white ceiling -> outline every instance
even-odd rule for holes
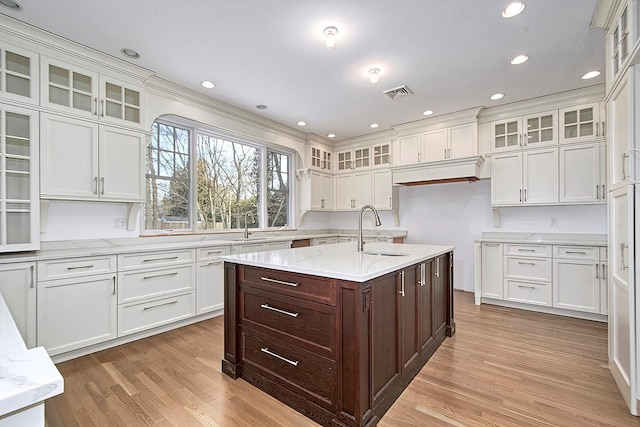
[[[423,110],[432,109],[438,115],[477,106],[492,106],[602,83],[604,72],[604,31],[588,29],[598,0],[528,0],[524,12],[511,20],[500,17],[509,0],[121,0],[97,1],[75,0],[17,0],[24,8],[17,12],[1,7],[2,13],[122,59],[120,48],[127,47],[139,51],[141,58],[128,61],[152,70],[160,77],[298,129],[322,136],[335,132],[337,140],[388,129],[393,125],[424,119]],[[415,95],[392,101],[381,91],[406,83]],[[326,48],[321,30],[330,24],[339,28],[336,48]],[[365,71],[376,64],[384,70],[377,85],[369,82]],[[518,66],[508,63],[517,54],[530,54],[530,61]],[[579,78],[592,68],[603,72],[598,78],[586,81]],[[202,80],[212,80],[217,86],[210,91],[199,86]],[[490,101],[490,95],[500,91],[506,95],[501,101]],[[301,129],[295,124],[303,119],[308,125]],[[269,106],[267,110],[256,110],[257,103]],[[374,122],[381,126],[375,130],[368,128]]]

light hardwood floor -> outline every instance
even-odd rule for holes
[[[554,426],[640,426],[640,419],[629,414],[607,368],[607,331],[606,324],[486,305],[475,307],[471,293],[455,292],[456,335],[446,340],[380,422],[379,426]],[[65,380],[65,393],[46,402],[47,427],[98,426],[312,426],[316,424],[242,380],[234,381],[220,372],[223,349],[223,318],[219,317],[183,328],[59,364],[59,369]]]

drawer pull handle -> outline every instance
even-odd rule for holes
[[[218,261],[212,261],[205,265],[207,265],[208,266],[221,264],[224,261],[220,260]]]
[[[268,347],[264,347],[260,349],[263,352],[277,358],[290,364],[294,366],[298,366],[299,361],[293,361],[277,354],[269,350]]]
[[[536,252],[536,250],[534,249],[528,249],[518,248],[518,251],[521,252]]]
[[[519,261],[518,264],[525,265],[536,265],[535,263],[531,262],[523,262]]]
[[[291,312],[276,308],[271,306],[267,304],[263,304],[259,307],[273,311],[290,316],[296,318],[300,315],[296,312]]]
[[[168,305],[172,305],[178,303],[178,300],[174,300],[174,301],[164,303],[155,305],[153,306],[144,307],[143,310],[144,311],[155,308]]]
[[[220,254],[223,252],[220,250],[216,251],[208,251],[207,254],[209,255],[216,254]]]
[[[148,276],[144,276],[143,279],[144,280],[161,277],[174,276],[178,274],[178,272],[171,272],[173,273],[168,273],[156,275]]]
[[[577,251],[566,251],[567,254],[575,254],[586,255],[586,253],[585,252]]]
[[[174,260],[178,258],[178,256],[175,256],[171,257],[158,258],[148,259],[143,259],[142,261],[143,263],[148,262],[162,261],[169,260]]]
[[[274,283],[290,286],[294,287],[298,287],[300,283],[281,281],[276,279],[272,279],[267,277],[261,277],[261,280]]]
[[[536,289],[535,288],[534,286],[518,285],[519,288]]]
[[[92,268],[95,266],[93,265],[84,265],[82,266],[67,267],[67,270],[86,269],[88,268]]]
[[[30,284],[30,288],[34,288],[35,286],[35,266],[33,265],[30,266],[31,277]]]
[[[490,247],[499,247],[500,244],[498,243],[484,243],[485,246]]]

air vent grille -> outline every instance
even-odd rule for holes
[[[383,91],[383,93],[387,95],[393,100],[412,95],[414,93],[405,85],[403,85],[398,87],[390,89]]]

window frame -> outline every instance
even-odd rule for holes
[[[142,234],[150,236],[172,234],[211,234],[237,232],[243,228],[231,228],[219,230],[197,228],[198,221],[196,208],[198,187],[197,178],[197,149],[198,134],[244,145],[257,149],[260,160],[258,172],[258,213],[257,218],[259,227],[249,229],[255,231],[263,231],[288,229],[295,229],[297,219],[295,214],[296,190],[295,169],[294,165],[295,157],[294,150],[248,136],[234,133],[177,117],[158,117],[153,123],[177,127],[189,131],[189,146],[188,161],[189,167],[188,228],[167,230],[159,229],[146,229],[146,202],[140,219]],[[285,226],[268,227],[267,194],[267,171],[268,151],[288,156],[287,175],[289,189],[287,213],[288,222]],[[145,193],[146,189],[147,175],[145,171]]]

